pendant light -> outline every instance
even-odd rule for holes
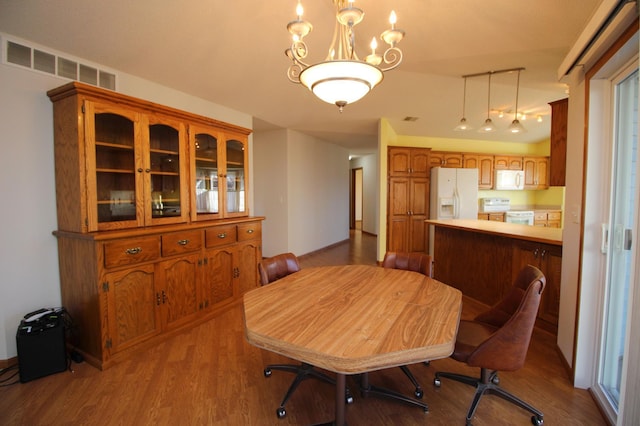
[[[514,119],[508,128],[509,133],[517,134],[522,133],[526,131],[518,119],[518,102],[519,90],[520,70],[518,70],[517,79],[516,99],[515,102],[515,114]]]
[[[463,101],[462,106],[462,117],[459,123],[454,129],[454,131],[464,131],[468,130],[472,128],[467,122],[465,115],[466,92],[466,89],[467,77],[464,77]]]
[[[487,118],[482,126],[477,131],[483,133],[488,133],[493,132],[496,130],[495,126],[490,117],[490,105],[491,83],[491,77],[493,73],[489,71],[488,76],[488,91],[487,114]]]

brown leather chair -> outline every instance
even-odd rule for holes
[[[451,357],[472,367],[480,367],[480,377],[476,378],[453,373],[436,372],[434,382],[435,386],[441,386],[441,378],[449,378],[476,387],[476,391],[466,418],[466,424],[469,426],[482,396],[486,393],[494,394],[532,413],[531,421],[535,425],[543,425],[543,413],[499,386],[498,371],[515,371],[521,368],[524,364],[535,322],[542,293],[546,284],[546,280],[542,272],[529,264],[520,271],[510,291],[503,300],[486,312],[479,315],[472,321],[461,320],[454,351]]]
[[[430,277],[433,277],[433,260],[431,256],[423,253],[411,253],[391,252],[387,252],[384,257],[382,264],[383,267],[396,269],[409,270],[421,273]]]
[[[278,418],[282,418],[286,416],[285,404],[302,381],[309,378],[316,378],[335,386],[335,380],[322,372],[315,369],[312,365],[305,363],[299,364],[278,364],[268,365],[264,370],[265,377],[270,377],[273,370],[279,370],[294,373],[296,376],[287,391],[280,405],[276,411]],[[262,285],[266,285],[293,273],[298,272],[300,268],[297,257],[291,253],[284,253],[268,258],[263,259],[258,263],[258,268]],[[347,403],[351,403],[354,399],[347,388]]]
[[[432,278],[433,270],[433,260],[431,256],[423,253],[386,252],[382,263],[382,267],[386,268],[408,270],[421,273]],[[424,393],[419,383],[407,366],[400,366],[402,370],[415,387],[414,395],[418,398],[422,398]]]

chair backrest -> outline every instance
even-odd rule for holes
[[[487,311],[477,316],[473,321],[491,325],[499,328],[470,354],[467,360],[468,365],[503,371],[515,371],[524,365],[525,360],[537,316],[542,293],[546,284],[546,278],[539,269],[531,265],[527,265],[519,273],[509,293],[497,304]]]
[[[423,253],[413,253],[391,252],[387,252],[384,257],[382,264],[382,267],[396,269],[409,270],[421,273],[430,277],[433,277],[433,261],[431,256]]]
[[[261,283],[261,285],[265,285],[284,277],[292,273],[299,271],[300,269],[299,263],[297,257],[291,253],[284,253],[272,257],[263,259],[259,262],[258,267]]]

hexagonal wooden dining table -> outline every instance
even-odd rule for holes
[[[365,265],[343,265],[307,268],[244,294],[244,318],[246,338],[250,344],[336,373],[336,396],[335,425],[345,425],[345,376],[363,373],[447,357],[453,352],[462,305],[460,291],[419,273]]]

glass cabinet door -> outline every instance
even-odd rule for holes
[[[246,158],[245,147],[245,143],[239,140],[233,139],[227,139],[225,156],[226,160],[225,186],[226,194],[225,205],[227,214],[231,216],[236,215],[244,215],[246,212],[246,194],[245,187],[246,183],[245,170]]]
[[[148,156],[149,162],[144,171],[148,176],[148,183],[145,175],[145,223],[172,223],[186,221],[186,204],[185,195],[187,189],[182,187],[186,184],[185,132],[183,124],[177,122],[173,123],[168,120],[155,119],[148,124],[148,139],[149,143]]]
[[[87,140],[87,172],[92,176],[91,170],[95,170],[95,185],[89,184],[87,190],[88,194],[87,219],[89,231],[139,226],[136,210],[138,189],[143,183],[136,177],[136,140],[135,136],[138,132],[139,121],[138,114],[122,110],[103,108],[87,101],[85,108],[85,132]]]
[[[194,176],[193,183],[195,190],[195,203],[192,203],[192,220],[212,219],[220,215],[219,166],[218,136],[212,132],[191,127],[191,149],[194,154],[194,158],[192,162],[194,166],[192,173]]]

